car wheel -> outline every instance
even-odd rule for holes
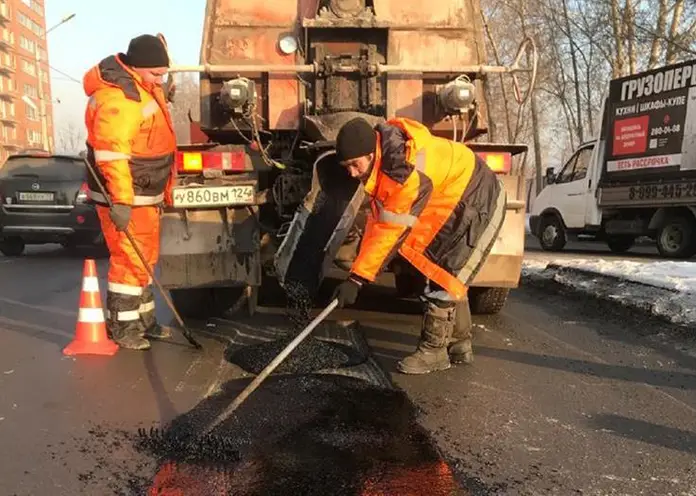
[[[21,238],[17,237],[11,237],[0,240],[0,250],[5,256],[12,257],[17,257],[22,255],[25,249],[25,242]]]
[[[546,251],[561,251],[564,247],[567,241],[567,238],[564,226],[558,217],[554,215],[546,215],[541,220],[539,228],[539,236],[538,236],[542,249]]]
[[[685,216],[676,216],[667,220],[658,233],[657,238],[657,244],[658,250],[663,257],[670,258],[679,258],[683,259],[692,257],[696,252],[696,236],[695,223],[693,219]]]

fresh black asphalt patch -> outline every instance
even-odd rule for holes
[[[158,469],[146,486],[138,488],[141,494],[184,494],[193,496],[214,494],[257,495],[423,495],[433,496],[467,494],[458,488],[448,464],[441,458],[427,433],[416,421],[417,411],[403,392],[373,386],[361,380],[335,375],[272,376],[234,415],[215,430],[214,434],[225,437],[238,451],[225,461],[212,452],[210,459],[182,460],[168,450],[161,451],[151,443],[139,446],[158,461]],[[189,412],[173,421],[165,434],[171,438],[191,439],[235,397],[248,381],[234,381],[225,385],[220,393],[206,399]]]

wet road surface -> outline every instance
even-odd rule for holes
[[[63,250],[48,250],[17,259],[0,258],[0,446],[0,494],[436,494],[692,494],[696,493],[696,345],[682,337],[672,338],[669,329],[622,315],[597,315],[575,300],[523,288],[515,292],[501,315],[476,318],[475,365],[458,366],[440,374],[416,377],[393,373],[395,362],[414,348],[419,321],[417,303],[402,302],[399,314],[347,311],[336,312],[334,318],[358,318],[374,357],[398,389],[334,374],[275,377],[263,386],[219,430],[237,443],[239,457],[224,464],[179,461],[134,448],[134,434],[138,427],[160,426],[193,434],[223,408],[249,382],[251,375],[229,361],[236,344],[259,332],[269,339],[284,325],[282,317],[262,314],[238,324],[219,319],[198,325],[204,353],[193,350],[179,336],[175,344],[155,343],[151,353],[119,352],[115,357],[63,357],[60,350],[70,341],[75,324],[82,266],[81,254],[69,259]],[[364,307],[391,299],[376,288],[361,298]],[[98,261],[101,276],[106,274],[105,260]],[[166,309],[159,303],[160,318],[168,318]]]

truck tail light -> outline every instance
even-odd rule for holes
[[[199,173],[206,169],[214,169],[233,172],[242,172],[247,170],[246,163],[246,153],[242,150],[237,151],[225,152],[197,152],[177,151],[175,159],[178,173]]]
[[[88,198],[88,197],[87,193],[89,189],[87,184],[85,181],[80,187],[76,196],[75,201],[76,204],[83,204],[87,202]]]
[[[512,154],[508,152],[478,152],[478,154],[486,163],[489,168],[496,173],[507,174],[511,171],[512,161]]]

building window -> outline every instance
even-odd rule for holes
[[[12,32],[8,29],[3,29],[2,32],[2,37],[3,41],[11,45],[14,45],[14,33]]]
[[[38,36],[43,36],[43,30],[41,26],[25,15],[20,12],[19,11],[17,16],[19,23],[31,31]]]
[[[24,49],[32,53],[36,52],[35,51],[35,43],[32,41],[20,35],[20,46]]]
[[[25,104],[25,112],[28,119],[32,121],[38,121],[39,119],[39,115],[36,109],[27,104]]]
[[[37,88],[27,83],[24,83],[24,94],[31,97],[36,98],[38,97]]]
[[[31,143],[41,143],[42,139],[42,136],[40,132],[34,130],[28,129],[27,129],[26,133],[28,142]]]
[[[22,70],[26,73],[33,76],[36,76],[36,67],[34,63],[31,63],[25,60],[22,60]]]

